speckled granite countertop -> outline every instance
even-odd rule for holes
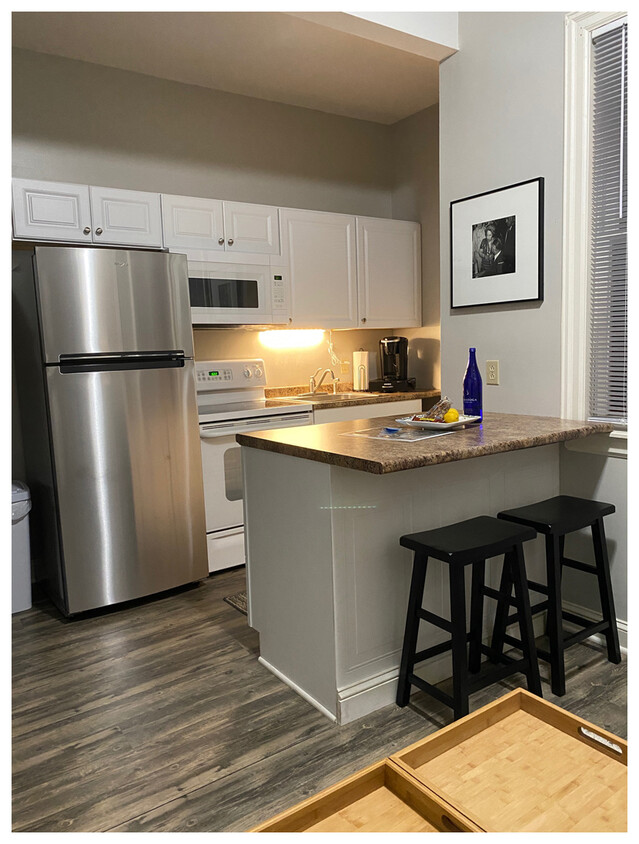
[[[299,427],[237,435],[236,439],[241,445],[270,451],[376,474],[383,474],[549,444],[612,431],[612,424],[574,421],[550,417],[486,413],[481,425],[471,425],[446,435],[413,442],[399,442],[348,435],[354,432],[395,423],[395,417],[391,416]]]
[[[440,395],[440,391],[435,389],[390,393],[361,392],[355,397],[348,396],[336,403],[334,399],[322,401],[322,396],[330,394],[331,390],[327,388],[320,391],[312,398],[303,398],[305,402],[311,403],[315,409],[356,406],[360,405],[403,401],[414,399],[433,399],[433,405]],[[293,387],[265,388],[265,396],[269,406],[281,406],[288,403],[297,396],[308,391],[308,386],[291,386]],[[338,388],[338,394],[344,392],[348,393],[353,392],[351,384],[339,383]],[[277,401],[277,405],[270,404]]]

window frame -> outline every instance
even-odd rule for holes
[[[627,19],[627,12],[579,12],[567,14],[565,19],[564,128],[564,158],[562,284],[561,418],[585,420],[587,415],[588,360],[587,356],[590,246],[590,229],[589,218],[583,214],[583,208],[588,206],[590,194],[592,61],[592,32]],[[609,435],[603,435],[607,442],[606,449],[599,443],[592,443],[593,450],[603,454],[608,448],[610,456],[626,456],[627,429],[620,428]]]

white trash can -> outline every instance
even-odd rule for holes
[[[31,502],[29,489],[25,484],[19,481],[12,481],[12,614],[28,609],[32,606],[31,589],[31,572],[29,526],[29,520],[28,515],[31,508]]]

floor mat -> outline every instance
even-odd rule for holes
[[[230,605],[245,615],[247,615],[247,596],[244,590],[233,595],[225,597],[223,600]]]

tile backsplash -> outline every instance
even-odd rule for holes
[[[341,382],[352,384],[352,352],[362,349],[369,352],[369,376],[371,380],[380,376],[379,367],[379,339],[396,334],[407,337],[409,343],[408,376],[416,378],[418,389],[439,389],[439,337],[426,337],[426,329],[403,329],[389,330],[361,329],[325,331],[321,344],[310,348],[275,350],[265,347],[259,340],[260,331],[253,328],[194,328],[195,356],[197,360],[259,358],[265,361],[268,386],[273,387],[300,385],[308,384],[309,378],[319,366],[332,368]],[[328,346],[331,336],[335,356],[348,367],[344,372],[339,364],[333,365]]]
[[[262,358],[265,362],[268,385],[274,387],[307,384],[310,377],[319,366],[332,368],[341,382],[352,383],[352,352],[362,349],[370,352],[370,378],[378,377],[378,357],[379,339],[393,333],[388,331],[362,330],[324,332],[324,337],[320,345],[309,348],[278,350],[270,349],[261,344],[258,330],[241,328],[233,329],[196,329],[194,334],[196,360],[223,359]],[[339,363],[334,366],[328,348],[329,336],[332,336],[333,349],[337,358],[347,366],[347,371],[343,371]]]

